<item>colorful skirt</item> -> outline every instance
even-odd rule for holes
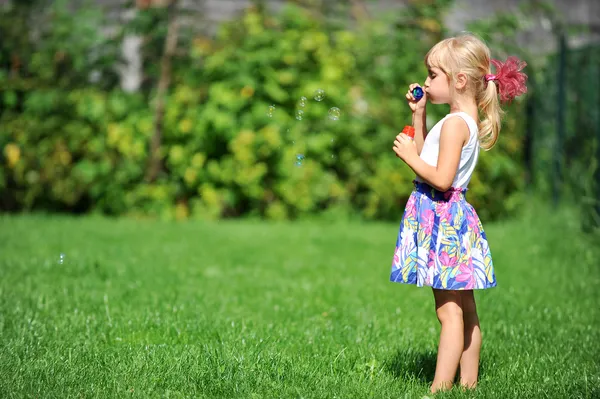
[[[398,283],[415,284],[419,287],[430,286],[435,289],[460,290],[485,289],[495,287],[496,282],[490,249],[480,220],[474,209],[466,200],[465,195],[466,189],[452,188],[445,192],[438,191],[425,183],[415,181],[415,188],[408,200],[400,226],[395,249],[390,280]]]

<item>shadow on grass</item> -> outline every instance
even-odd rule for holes
[[[396,378],[410,380],[415,379],[423,382],[430,383],[434,380],[437,357],[437,352],[429,350],[400,349],[386,362],[388,371]],[[490,359],[486,360],[480,360],[479,379],[486,374],[486,364],[494,362]],[[456,379],[458,382],[460,369],[458,369]]]
[[[416,379],[425,382],[429,382],[433,381],[435,372],[437,353],[432,351],[420,351],[408,349],[400,349],[386,362],[388,370],[394,377],[404,379]]]

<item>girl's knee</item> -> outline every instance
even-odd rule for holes
[[[463,311],[459,304],[450,302],[436,309],[437,318],[441,323],[449,323],[462,321],[463,317]]]
[[[461,295],[459,291],[450,291],[434,290],[434,293],[436,305],[436,312],[438,319],[441,323],[447,322],[462,321],[463,316],[462,301]]]

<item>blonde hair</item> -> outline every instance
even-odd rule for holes
[[[425,62],[428,67],[436,67],[443,71],[452,83],[459,72],[464,73],[468,79],[466,88],[474,94],[476,103],[480,112],[479,133],[480,146],[486,150],[491,149],[498,140],[503,112],[500,105],[496,84],[485,81],[485,75],[491,73],[490,64],[490,51],[488,47],[483,41],[472,34],[463,34],[458,36],[445,39],[433,46],[425,56]]]

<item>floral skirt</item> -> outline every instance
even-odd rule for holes
[[[459,290],[485,289],[495,287],[496,282],[490,249],[480,220],[474,209],[465,199],[466,189],[452,188],[445,192],[438,191],[425,183],[415,181],[415,188],[407,203],[399,230],[393,260],[390,281],[420,286],[430,286],[436,289]]]

